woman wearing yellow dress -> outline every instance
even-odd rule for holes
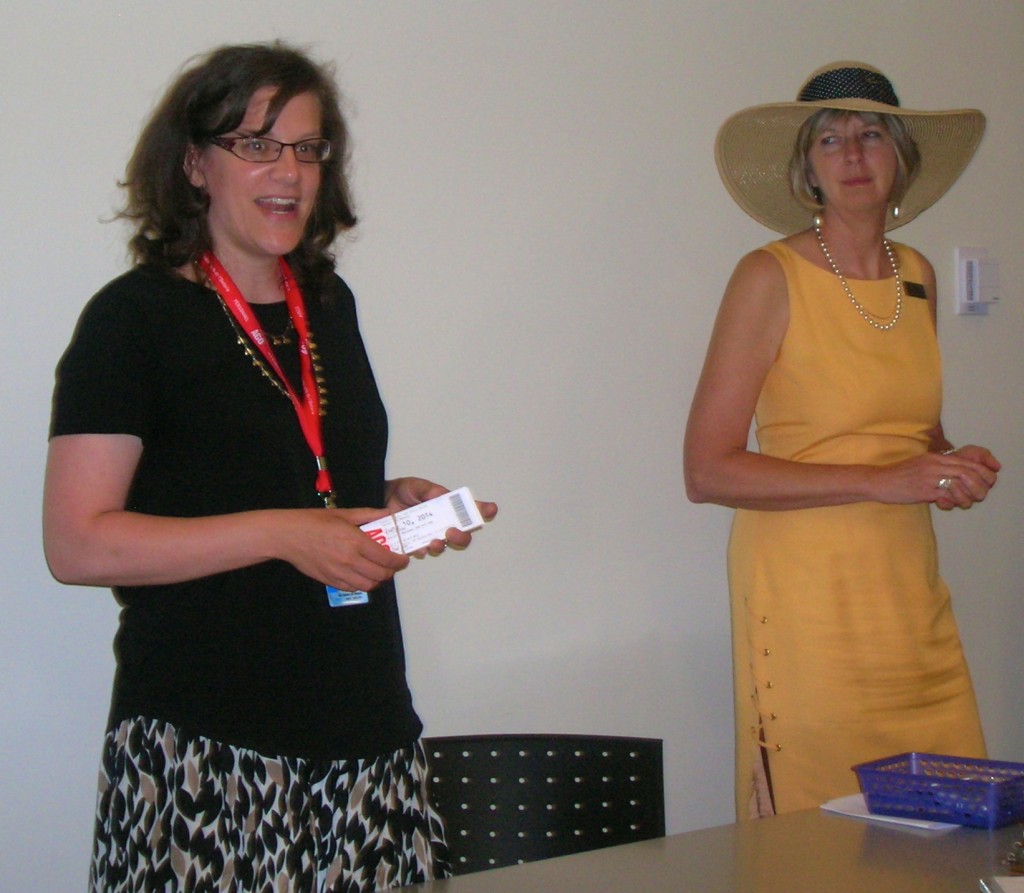
[[[901,108],[889,79],[863,62],[836,62],[813,73],[795,101],[750,108],[727,119],[717,136],[716,157],[725,186],[744,211],[786,237],[742,257],[725,291],[687,427],[684,465],[688,497],[736,508],[728,555],[733,631],[736,732],[736,808],[741,819],[806,808],[858,790],[852,764],[910,750],[984,757],[985,748],[977,707],[947,589],[939,574],[930,507],[966,509],[985,499],[1001,467],[989,450],[972,444],[954,448],[943,432],[934,270],[918,251],[886,239],[886,231],[911,219],[942,196],[970,160],[985,128],[978,110],[922,112]],[[757,451],[747,447],[751,420],[756,421]]]

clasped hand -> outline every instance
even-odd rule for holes
[[[967,509],[984,500],[996,482],[1001,465],[989,450],[980,446],[969,444],[949,453],[930,452],[888,467],[896,476],[896,502],[929,502],[945,512],[956,508]]]

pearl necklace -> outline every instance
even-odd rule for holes
[[[824,240],[819,223],[815,222],[814,229],[818,243],[825,258],[832,270],[838,278],[848,298],[861,317],[870,325],[882,331],[887,331],[894,327],[900,318],[902,307],[902,295],[903,291],[899,267],[891,244],[888,239],[883,239],[883,244],[896,280],[896,300],[895,309],[892,317],[887,323],[881,323],[858,302],[844,277],[833,258]]]

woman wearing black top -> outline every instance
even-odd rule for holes
[[[118,663],[103,759],[90,883],[92,890],[372,890],[444,876],[447,870],[442,824],[425,800],[421,726],[408,690],[393,578],[411,560],[374,542],[358,525],[447,492],[424,478],[384,479],[388,423],[359,333],[352,293],[334,271],[330,244],[355,223],[346,176],[347,134],[332,76],[300,51],[274,44],[221,47],[182,72],[146,126],[127,169],[125,217],[135,222],[133,269],[101,290],[88,305],[58,370],[46,481],[43,536],[51,571],[62,582],[112,587],[123,609],[115,646]],[[433,555],[468,545],[471,536],[453,528],[423,551]],[[326,588],[359,594],[339,605]],[[484,518],[494,517],[496,505],[482,503]]]

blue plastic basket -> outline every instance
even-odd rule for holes
[[[912,752],[854,766],[869,811],[881,815],[923,819],[992,829],[1024,819],[1024,764]]]

